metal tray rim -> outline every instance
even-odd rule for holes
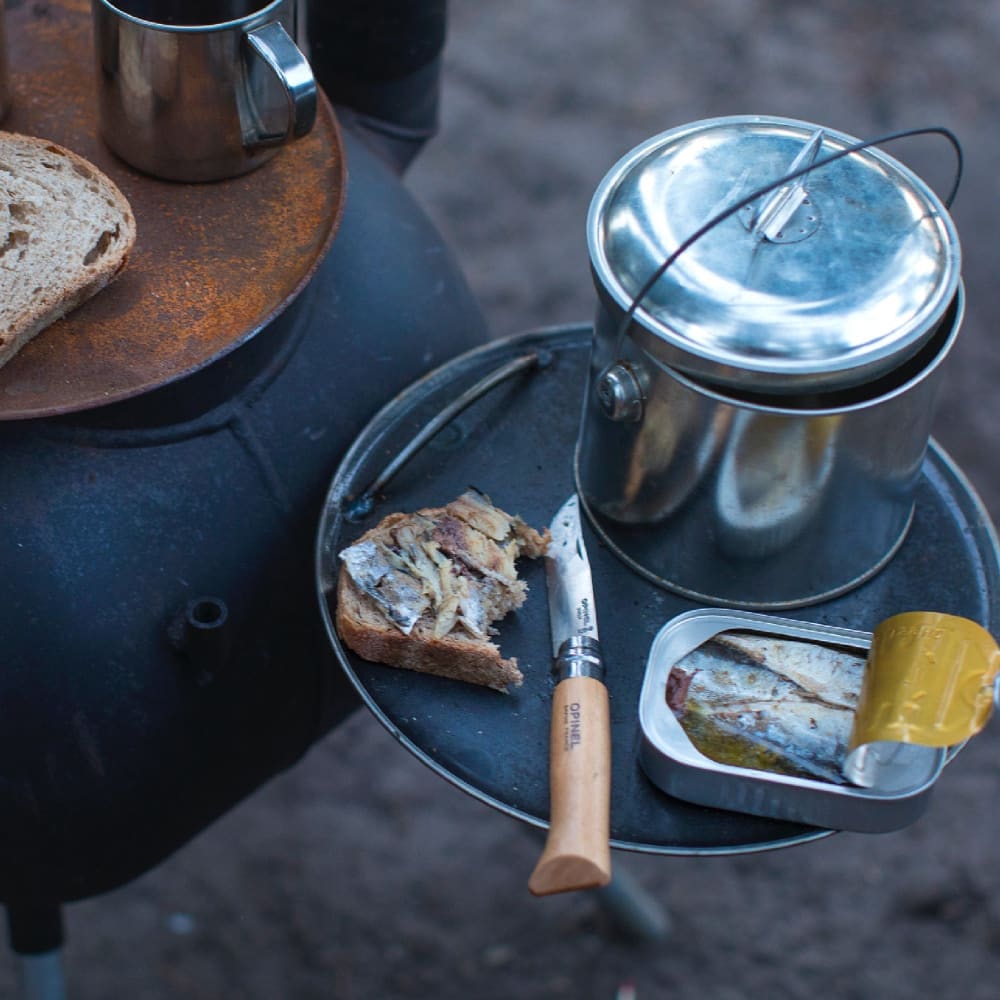
[[[461,770],[433,744],[412,734],[400,721],[408,716],[382,701],[363,668],[340,644],[334,627],[330,572],[325,560],[346,529],[340,508],[342,501],[364,486],[386,461],[379,451],[390,434],[409,434],[408,414],[425,395],[447,390],[452,394],[488,368],[509,360],[515,353],[544,346],[582,370],[592,341],[592,325],[582,324],[544,327],[491,341],[448,361],[404,389],[367,422],[334,471],[318,518],[314,567],[318,608],[335,656],[368,710],[402,747],[449,784],[507,815],[539,828],[547,827],[545,813],[510,795],[508,789],[483,784],[478,771]],[[821,823],[797,816],[783,816],[794,826],[741,830],[736,811],[716,816],[694,797],[664,796],[663,786],[649,780],[641,764],[642,736],[637,716],[642,676],[636,676],[634,688],[626,686],[628,705],[615,723],[624,732],[615,742],[621,787],[629,790],[628,804],[614,800],[629,825],[613,835],[611,846],[633,852],[671,856],[716,856],[758,853],[824,839],[846,827],[839,817]],[[921,474],[930,507],[950,524],[958,524],[973,548],[975,581],[969,584],[983,597],[984,607],[973,615],[987,627],[995,627],[1000,612],[1000,546],[984,505],[960,469],[932,438]],[[875,816],[865,833],[897,828],[903,807],[911,819],[918,803],[891,803],[897,819],[889,826],[883,816]],[[651,586],[642,591],[668,607],[685,601],[675,593]],[[656,633],[669,614],[652,623],[636,664],[639,673]],[[716,776],[692,771],[694,785],[709,783]],[[645,810],[667,817],[647,828]],[[836,799],[841,809],[858,805],[858,799]],[[880,803],[860,801],[869,816]],[[623,580],[632,581],[635,574],[623,573]]]

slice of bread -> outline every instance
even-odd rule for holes
[[[113,182],[85,158],[43,139],[0,131],[0,367],[7,362],[33,337],[104,288],[125,267],[136,237],[136,223],[128,201]]]
[[[493,624],[525,601],[528,585],[517,577],[515,562],[520,556],[537,557],[544,554],[550,541],[547,529],[543,534],[494,506],[487,496],[470,491],[443,507],[389,515],[340,554],[336,616],[338,635],[349,648],[367,660],[487,686],[502,692],[524,680],[515,658],[505,659],[489,636],[496,633]]]

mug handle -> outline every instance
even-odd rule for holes
[[[251,144],[257,146],[277,146],[291,139],[305,136],[313,128],[317,113],[317,85],[309,63],[280,23],[273,21],[246,31],[246,40],[253,50],[273,72],[285,91],[288,111],[287,126],[283,133],[266,133],[258,128]]]

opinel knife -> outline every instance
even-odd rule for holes
[[[610,726],[608,696],[604,681],[604,667],[599,640],[590,567],[582,535],[578,496],[574,493],[562,506],[550,524],[551,542],[545,559],[556,685],[553,697],[550,738],[550,823],[544,850],[527,884],[532,894],[541,895],[606,885],[611,879],[610,844]]]

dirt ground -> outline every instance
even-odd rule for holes
[[[640,944],[624,936],[592,894],[533,900],[524,885],[539,848],[522,826],[453,788],[406,753],[367,712],[360,712],[300,762],[156,870],[120,891],[67,908],[67,968],[73,1000],[216,1000],[405,1000],[542,1000],[546,998],[733,1000],[764,997],[859,1000],[991,1000],[1000,994],[1000,736],[996,722],[944,772],[926,817],[899,833],[877,836],[842,834],[808,845],[765,854],[696,859],[626,855],[615,860],[670,911],[673,931],[664,942]],[[943,392],[935,433],[980,491],[994,517],[1000,516],[1000,474],[992,452],[1000,351],[996,349],[1000,134],[1000,2],[871,0],[706,0],[686,4],[650,0],[522,0],[509,4],[453,3],[446,57],[442,131],[410,172],[409,183],[454,246],[497,335],[592,317],[594,302],[584,243],[584,220],[591,195],[606,170],[638,141],[689,120],[751,111],[803,118],[865,137],[911,126],[946,125],[964,142],[967,170],[954,211],[963,242],[969,313]],[[943,192],[955,165],[947,144],[922,138],[893,150]],[[11,996],[15,974],[9,958],[0,965],[0,993]]]

